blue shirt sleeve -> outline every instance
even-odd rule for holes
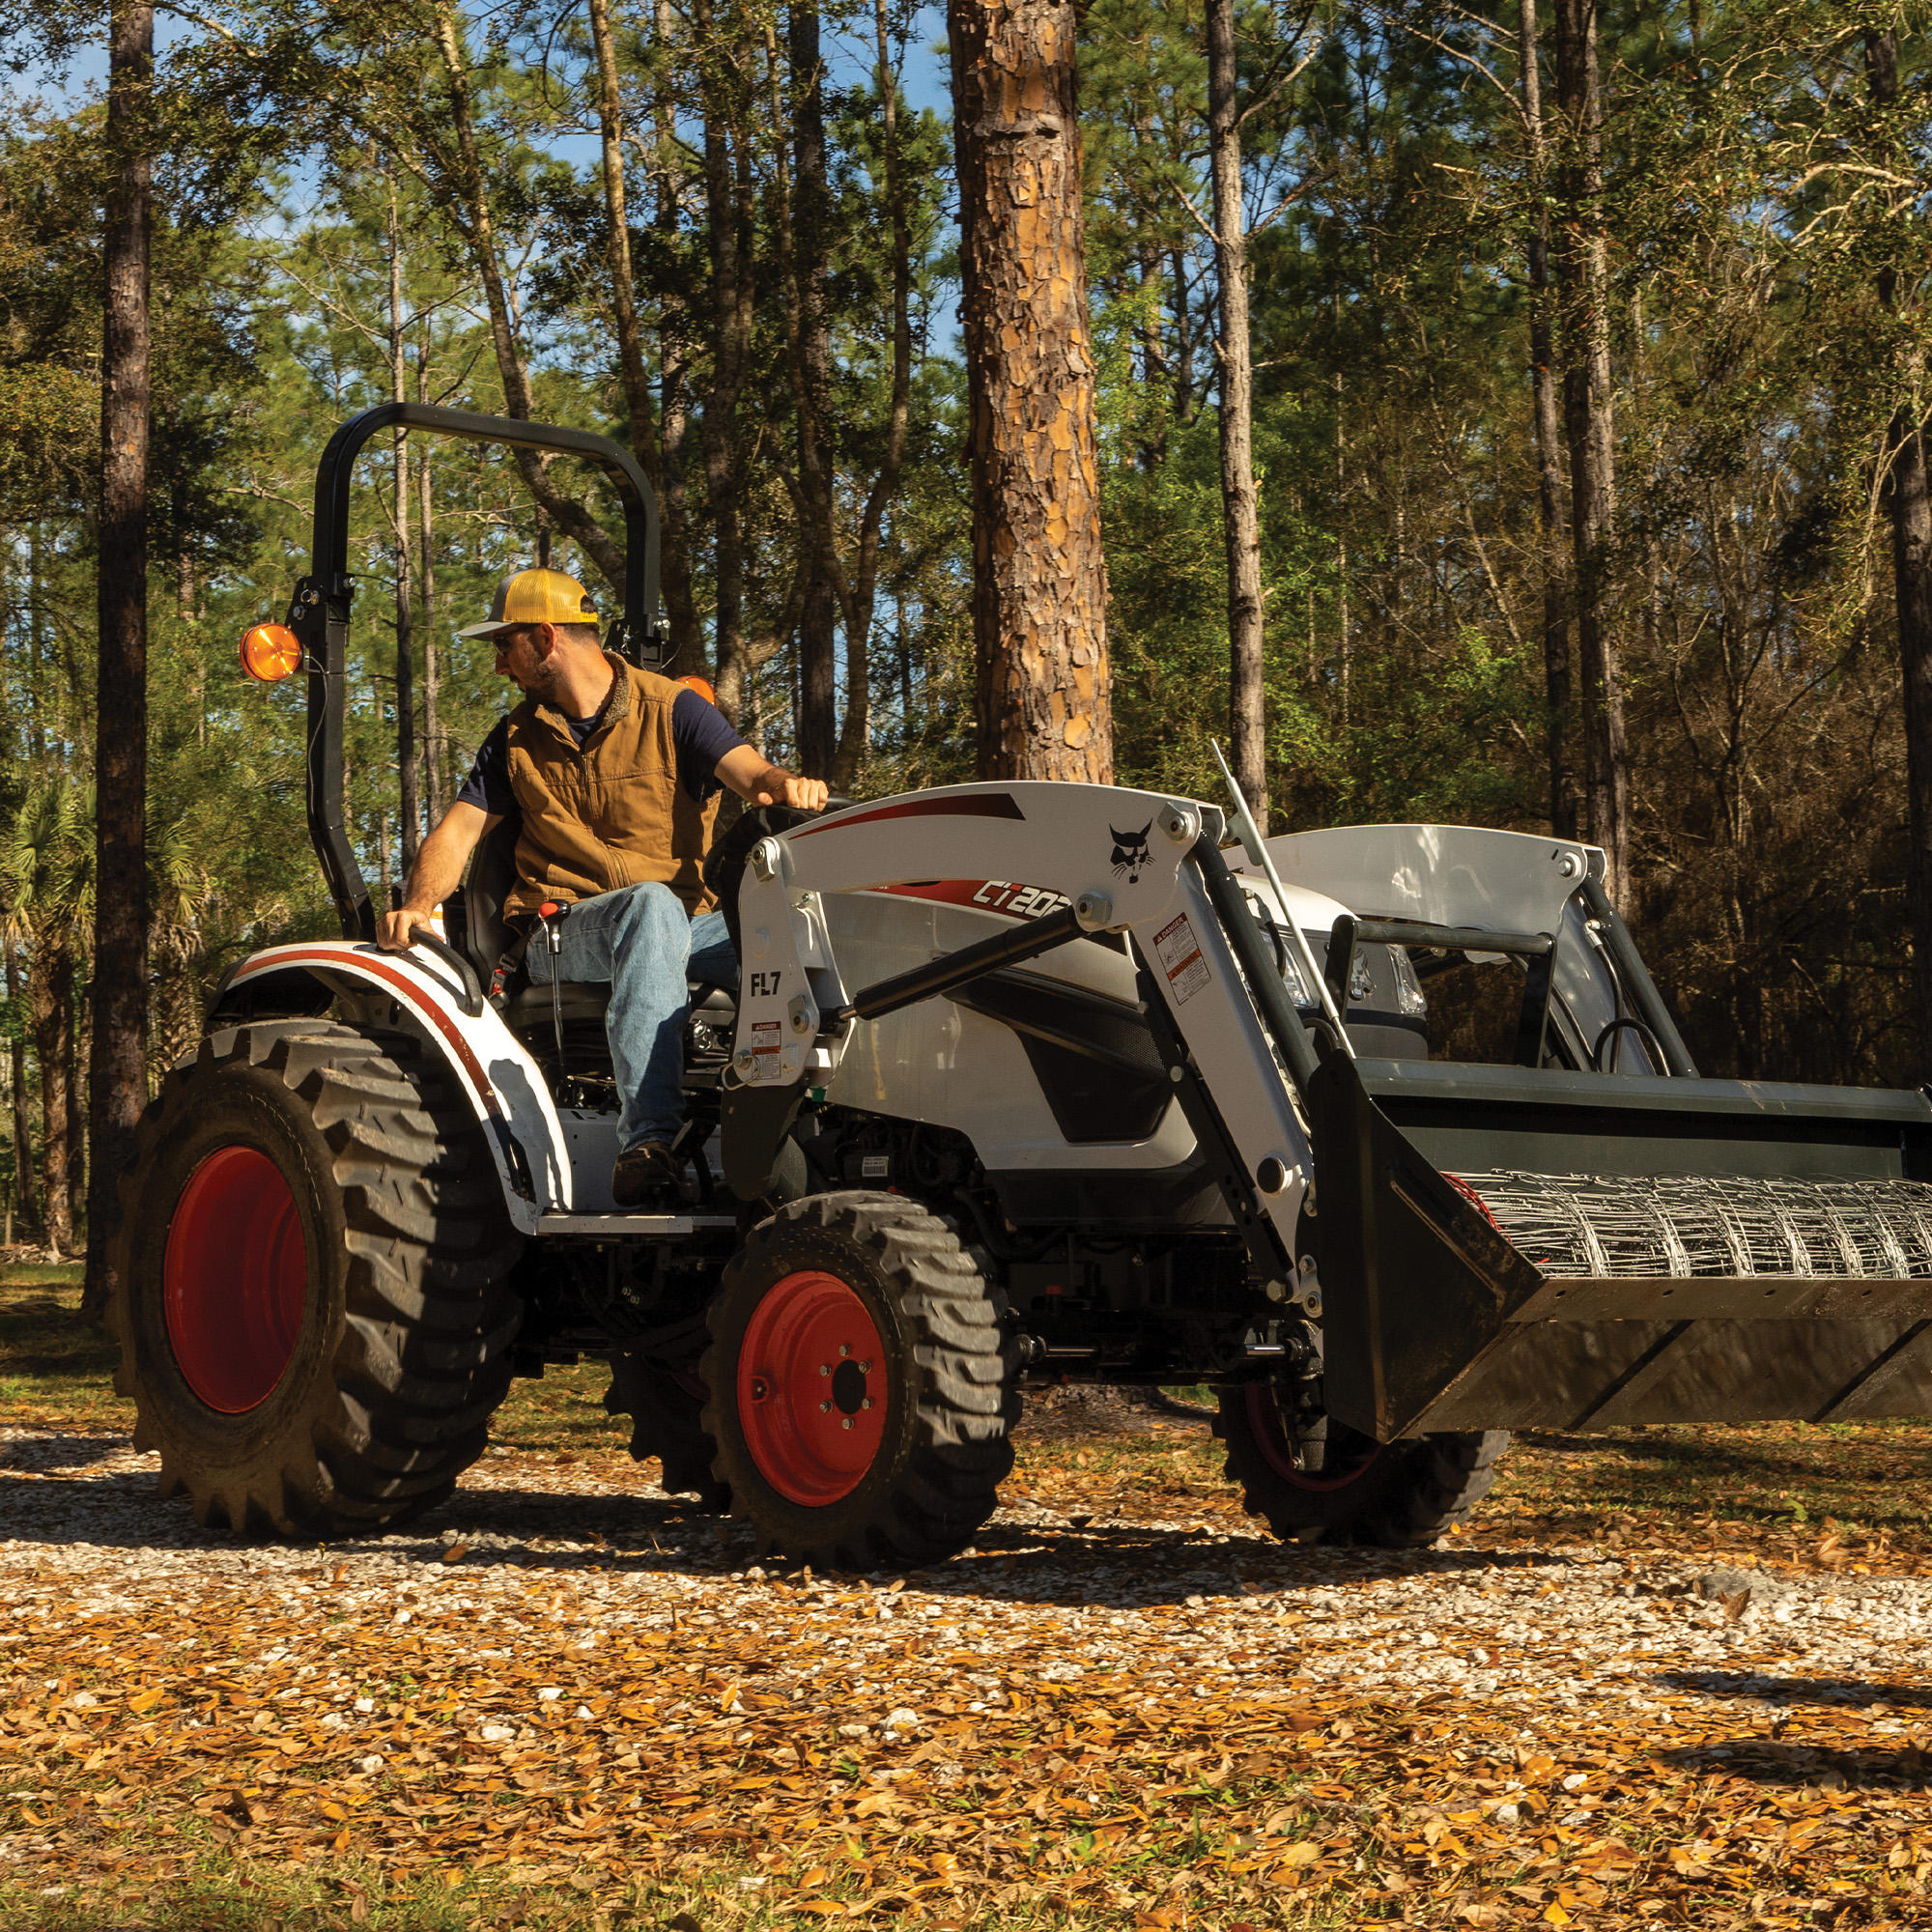
[[[508,717],[499,721],[481,747],[458,793],[457,802],[471,805],[495,816],[514,816],[518,809],[508,771]]]
[[[673,701],[671,725],[680,785],[700,804],[723,787],[716,777],[716,765],[725,756],[746,743],[720,712],[698,693],[687,687]]]

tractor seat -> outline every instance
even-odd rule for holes
[[[551,984],[526,981],[520,972],[501,1010],[509,1030],[518,1035],[551,1028],[554,1020]],[[558,1005],[566,1027],[573,1022],[595,1022],[601,1027],[609,1003],[611,989],[607,983],[563,981],[558,988]],[[692,1017],[701,1017],[713,1025],[728,1028],[735,1024],[736,999],[727,989],[696,980],[691,983]]]

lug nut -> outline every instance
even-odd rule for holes
[[[873,1365],[870,1359],[861,1360],[859,1365],[860,1369],[863,1374],[868,1374],[872,1371]]]
[[[841,1428],[846,1431],[850,1431],[854,1425],[851,1418],[848,1416],[841,1420]]]
[[[821,1378],[829,1377],[832,1372],[831,1364],[822,1364],[818,1372]]]
[[[873,1406],[872,1400],[868,1397],[862,1399],[861,1406],[862,1410],[870,1410]]]
[[[840,1343],[838,1351],[840,1358],[845,1358],[850,1356],[850,1350],[849,1345]]]
[[[822,1401],[819,1406],[822,1413],[831,1412],[832,1405],[828,1399],[827,1401]]]

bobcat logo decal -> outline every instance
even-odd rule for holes
[[[1150,862],[1148,836],[1151,830],[1151,821],[1136,832],[1123,832],[1110,827],[1114,843],[1111,856],[1112,869],[1116,875],[1126,872],[1128,885],[1137,884],[1141,868]]]

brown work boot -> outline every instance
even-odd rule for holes
[[[679,1185],[679,1162],[668,1145],[644,1141],[621,1151],[612,1172],[612,1194],[617,1208],[644,1212],[670,1212],[682,1206]]]

